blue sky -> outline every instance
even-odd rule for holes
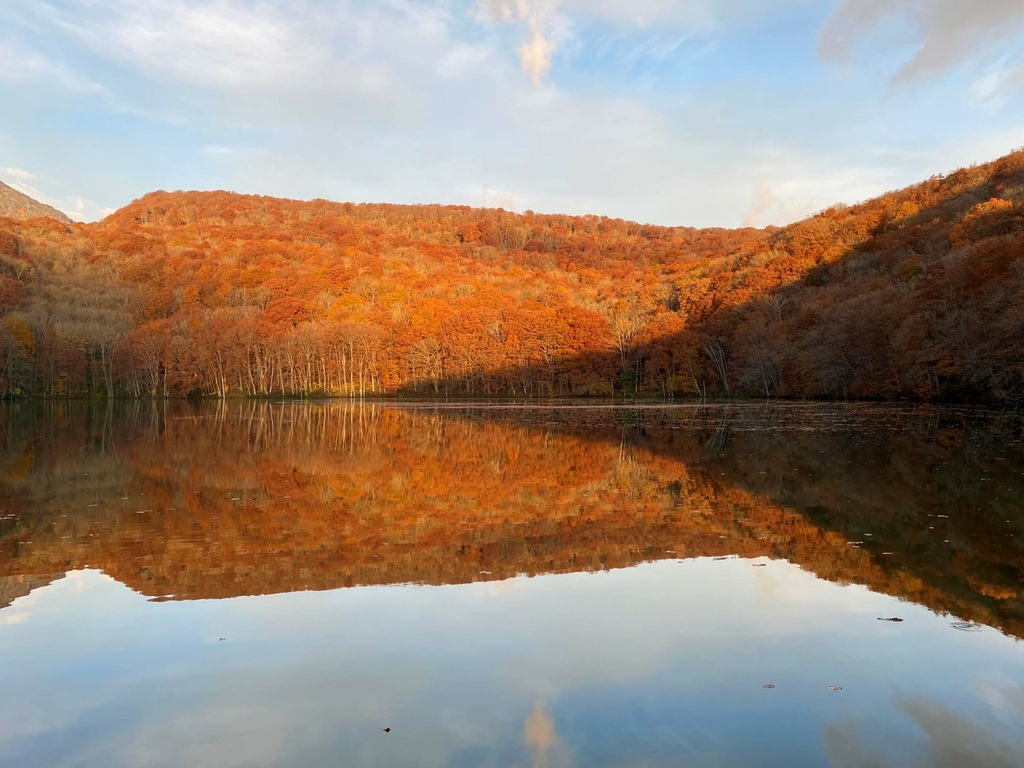
[[[81,219],[94,220],[154,189],[225,189],[287,197],[410,203],[453,203],[580,214],[593,213],[663,224],[738,226],[785,223],[837,202],[854,202],[960,166],[992,159],[1024,144],[1024,2],[1016,0],[549,0],[5,0],[0,6],[0,179]]]

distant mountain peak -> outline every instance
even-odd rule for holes
[[[0,217],[5,217],[19,219],[28,219],[40,217],[49,217],[68,224],[72,223],[71,219],[65,214],[51,206],[41,203],[0,181]]]

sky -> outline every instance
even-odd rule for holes
[[[962,166],[994,159],[1024,144],[1024,2],[1018,0],[350,0],[2,0],[0,9],[0,180],[81,220],[97,220],[154,189],[220,189],[290,198],[369,202],[464,204],[551,213],[596,214],[664,225],[725,226],[784,224],[839,202],[854,203]]]

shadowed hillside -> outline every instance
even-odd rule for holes
[[[413,395],[546,397],[614,395],[808,397],[1021,403],[1024,381],[1024,151],[992,163],[955,172],[856,206],[838,206],[782,229],[729,231],[655,227],[604,218],[536,215],[457,207],[366,205],[292,201],[222,193],[151,193],[98,224],[68,228],[52,222],[0,222],[0,388],[8,394],[61,396],[79,393],[134,396]]]

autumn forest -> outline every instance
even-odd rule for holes
[[[50,218],[0,219],[0,394],[10,397],[213,397],[317,396],[528,397],[588,396],[844,398],[1021,404],[1024,394],[1024,150],[989,164],[966,169],[854,206],[837,206],[784,228],[725,230],[656,227],[594,216],[576,217],[453,207],[302,202],[219,192],[151,193],[96,224],[69,224]]]

